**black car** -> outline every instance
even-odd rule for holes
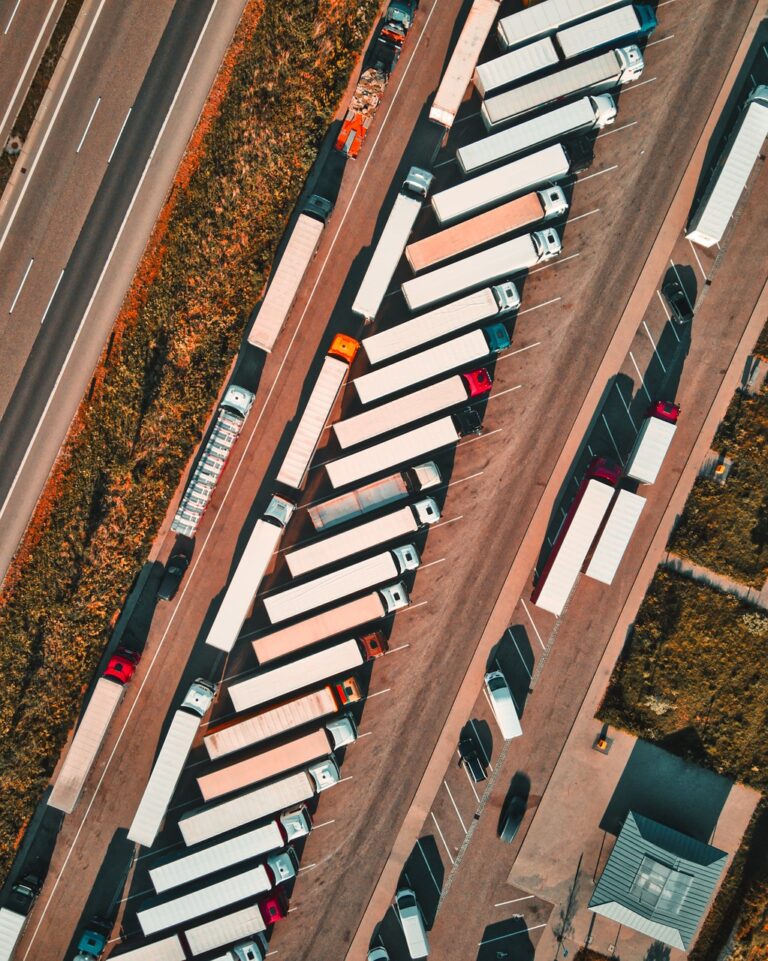
[[[158,589],[157,595],[160,600],[170,601],[174,598],[189,564],[189,558],[183,554],[179,553],[172,556],[167,563],[164,574]]]
[[[502,820],[500,832],[499,832],[501,839],[507,843],[511,843],[517,834],[527,809],[527,798],[513,793],[509,800]]]
[[[470,776],[475,783],[485,780],[487,776],[484,763],[479,754],[475,738],[467,735],[460,738],[459,745],[459,751],[461,762],[468,772]]]
[[[680,325],[684,325],[690,322],[693,318],[693,311],[688,298],[681,284],[676,280],[669,280],[662,288],[662,293],[668,305],[673,320]]]

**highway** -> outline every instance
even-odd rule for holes
[[[35,132],[4,195],[0,212],[0,334],[4,347],[4,363],[0,379],[0,571],[5,572],[94,367],[242,10],[244,0],[199,2],[192,0],[134,0],[125,4],[107,4],[105,0],[88,0],[82,11],[83,22]]]
[[[528,596],[531,572],[552,523],[555,501],[578,464],[581,441],[610,377],[620,370],[633,381],[625,400],[635,415],[645,384],[678,388],[653,369],[662,339],[681,370],[697,372],[684,387],[694,399],[713,357],[731,356],[740,330],[706,325],[674,343],[656,293],[688,211],[684,195],[698,176],[690,161],[755,4],[744,2],[725,26],[716,1],[678,0],[660,11],[659,43],[649,50],[644,82],[622,93],[618,122],[597,140],[594,165],[576,180],[562,259],[527,277],[511,349],[493,364],[494,390],[484,414],[484,434],[439,457],[447,482],[440,496],[444,522],[427,539],[409,610],[397,617],[390,638],[390,654],[363,674],[367,695],[360,719],[361,741],[346,751],[342,784],[321,798],[291,905],[296,911],[276,928],[270,947],[287,957],[362,958],[420,834],[432,834],[427,855],[443,858],[438,830],[423,824],[433,811],[442,826],[449,821],[433,803],[454,755],[457,732],[473,714],[499,739],[477,693],[488,653],[510,623],[524,625],[532,649],[546,651],[552,626],[517,601]],[[333,332],[358,332],[347,311],[386,211],[410,163],[430,164],[438,139],[423,117],[451,39],[459,0],[426,0],[360,158],[347,166],[337,206],[288,324],[263,370],[255,405],[197,536],[194,560],[175,602],[156,609],[144,656],[75,813],[63,822],[48,876],[18,957],[32,956],[42,942],[54,957],[63,957],[79,924],[122,901],[121,926],[130,941],[138,932],[133,909],[147,896],[146,865],[180,844],[175,820],[182,810],[201,803],[192,782],[202,755],[197,748],[154,852],[136,854],[124,838],[152,764],[169,706],[177,704],[191,679],[201,673],[230,680],[255,666],[250,646],[242,641],[225,664],[205,650],[202,640],[245,537],[271,492],[277,456]],[[600,613],[610,631],[641,559],[638,555],[611,593],[593,586],[569,608],[575,643],[555,643],[523,714],[525,755],[506,750],[494,791],[529,757],[537,758],[536,794],[568,731],[569,717],[589,683],[600,655]],[[487,918],[470,899],[475,890],[488,906],[493,884],[503,884],[504,872],[494,869],[492,884],[473,882],[488,857],[496,857],[493,818],[481,818],[466,880],[459,871],[450,893],[454,906],[435,926],[436,957],[476,956]],[[747,321],[755,291],[739,288],[726,312]],[[471,106],[454,139],[465,142],[480,134]],[[322,470],[314,470],[304,502],[328,494]],[[382,322],[387,325],[405,316],[398,297],[391,298]],[[660,497],[637,543],[645,543],[664,507]],[[306,520],[299,513],[284,547],[307,535]],[[173,543],[165,524],[153,556],[166,557]],[[692,417],[679,454],[692,445],[702,418]],[[455,168],[438,165],[438,189],[456,179]],[[472,818],[472,793],[457,797],[467,826]],[[617,395],[606,418],[612,428],[623,414]],[[453,939],[472,911],[459,955]],[[216,705],[218,718],[230,711],[225,691]],[[280,564],[267,590],[287,577]],[[264,626],[258,611],[245,637]],[[556,729],[548,730],[550,713],[562,709]],[[317,453],[317,464],[335,455],[329,446]],[[708,311],[720,307],[714,287]],[[718,49],[716,64],[703,52]]]
[[[5,146],[14,124],[65,3],[65,0],[1,0],[0,5],[0,149]]]

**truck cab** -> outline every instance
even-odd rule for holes
[[[263,515],[263,520],[281,528],[285,528],[289,522],[296,509],[296,505],[289,500],[279,495],[274,495],[271,499]]]
[[[426,490],[441,485],[442,479],[438,466],[432,461],[407,469],[403,474],[406,485],[411,493]]]
[[[418,167],[412,166],[403,184],[403,189],[407,189],[416,194],[426,198],[434,180],[434,176],[431,172]]]
[[[408,544],[397,548],[393,548],[391,552],[398,567],[400,573],[407,571],[416,570],[420,564],[420,557],[414,544]]]
[[[270,925],[286,917],[288,909],[287,899],[281,891],[277,890],[258,902],[260,911],[263,919],[266,925]]]
[[[559,255],[562,250],[562,243],[559,234],[552,227],[544,230],[533,232],[531,237],[538,254],[539,260],[546,260],[551,259]]]
[[[644,60],[643,55],[638,46],[633,44],[626,47],[622,47],[614,50],[622,70],[620,83],[625,84],[638,79],[642,74],[644,67]]]
[[[472,407],[468,407],[452,415],[455,427],[460,436],[464,437],[471,434],[478,435],[482,432],[482,421],[479,412]]]
[[[421,528],[435,523],[440,520],[441,513],[437,503],[432,497],[426,497],[412,504],[412,509],[416,516],[416,520]]]
[[[342,706],[353,703],[359,702],[363,697],[358,684],[354,676],[350,676],[343,681],[336,684],[335,689],[336,696],[339,702]]]
[[[486,369],[480,367],[480,369],[461,375],[463,381],[469,398],[473,398],[485,395],[491,391],[492,387],[492,383],[490,375]]]
[[[36,876],[28,875],[23,877],[20,881],[13,885],[6,906],[10,910],[20,915],[25,916],[29,913],[39,893],[42,884]]]
[[[341,334],[337,334],[334,338],[328,351],[328,355],[332,356],[345,362],[351,366],[361,346],[359,341],[347,335]]]
[[[208,711],[213,701],[216,691],[216,686],[205,679],[197,678],[190,687],[180,707],[200,716],[202,718]]]
[[[284,835],[286,842],[290,842],[306,836],[310,833],[312,826],[311,816],[305,804],[280,814],[279,819]]]
[[[510,281],[506,281],[491,288],[498,307],[498,314],[504,314],[515,309],[519,308],[521,301],[516,285]]]
[[[289,846],[284,851],[271,855],[266,859],[266,863],[275,885],[278,885],[294,878],[298,872],[299,866],[299,860],[293,848]]]
[[[328,758],[324,760],[311,765],[307,768],[307,772],[314,783],[316,791],[319,793],[337,784],[340,779],[340,772],[337,762],[332,758]]]
[[[325,726],[333,741],[334,750],[348,745],[356,741],[358,734],[356,724],[351,714],[345,712],[339,717],[328,721]]]
[[[389,4],[385,16],[386,23],[398,24],[406,34],[411,28],[417,5],[417,0],[393,0]]]
[[[668,401],[659,400],[652,403],[649,408],[646,416],[656,418],[676,425],[680,412],[680,406]]]
[[[141,657],[140,652],[132,651],[120,646],[110,660],[102,676],[121,685],[127,684],[130,681],[134,674]]]
[[[392,613],[409,605],[410,599],[404,583],[402,581],[380,588],[379,593],[387,613]]]
[[[227,389],[222,400],[221,406],[232,410],[242,418],[245,419],[251,408],[255,398],[253,393],[236,385],[231,385]]]
[[[383,656],[389,647],[381,631],[373,631],[362,634],[357,638],[367,661]]]
[[[482,329],[488,346],[489,352],[495,354],[507,349],[511,346],[511,340],[508,332],[505,326],[500,323],[487,326]]]
[[[89,924],[78,941],[77,952],[74,956],[73,961],[96,961],[101,958],[106,947],[112,925],[103,918],[95,917]]]
[[[540,191],[538,193],[544,212],[544,219],[549,219],[566,214],[568,210],[568,203],[564,192],[561,187],[553,186]]]
[[[308,199],[302,211],[305,214],[325,224],[333,208],[332,202],[325,198],[316,194],[312,194]]]
[[[587,472],[586,479],[595,479],[603,482],[613,487],[617,485],[622,475],[622,470],[621,466],[607,458],[597,457],[590,464]]]

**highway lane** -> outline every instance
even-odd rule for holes
[[[18,184],[0,219],[0,340],[4,347],[4,368],[0,376],[0,407],[5,407],[0,432],[0,572],[7,566],[108,333],[139,254],[152,227],[244,3],[136,0],[123,6],[97,0],[91,29],[82,39],[63,88],[58,91],[38,145],[27,164],[26,180]],[[125,251],[111,260],[118,238]],[[196,56],[194,72],[189,70],[192,53]],[[94,293],[108,299],[93,303]],[[143,200],[136,205],[140,185]],[[50,402],[56,386],[56,405]]]
[[[0,0],[0,149],[4,148],[14,124],[65,3],[65,0]]]

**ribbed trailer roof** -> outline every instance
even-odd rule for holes
[[[733,136],[725,150],[722,162],[713,174],[705,194],[691,222],[687,238],[706,247],[712,246],[721,240],[737,206],[768,132],[768,86],[763,85],[756,88],[751,95]]]
[[[545,1],[506,17],[498,22],[498,38],[503,49],[515,47],[529,42],[537,37],[549,35],[566,25],[589,17],[602,11],[621,5],[626,0],[543,0]]]
[[[178,936],[174,935],[152,943],[143,945],[127,952],[109,955],[116,961],[186,961],[186,954]]]
[[[475,72],[475,84],[483,97],[502,87],[516,82],[530,75],[544,70],[559,63],[559,57],[551,38],[543,38],[539,40],[503,55],[478,66]]]
[[[606,584],[611,584],[627,548],[646,502],[645,498],[626,490],[621,490],[611,510],[586,571],[586,575]]]
[[[266,926],[257,903],[206,923],[185,930],[185,936],[190,948],[196,957],[204,953],[247,938],[266,930]]]
[[[559,30],[556,35],[556,41],[565,58],[569,59],[615,41],[632,36],[640,31],[640,23],[633,5],[629,4],[578,24]]]
[[[650,416],[644,421],[627,465],[626,472],[627,476],[646,484],[651,484],[655,482],[676,430],[676,424],[657,417]]]

